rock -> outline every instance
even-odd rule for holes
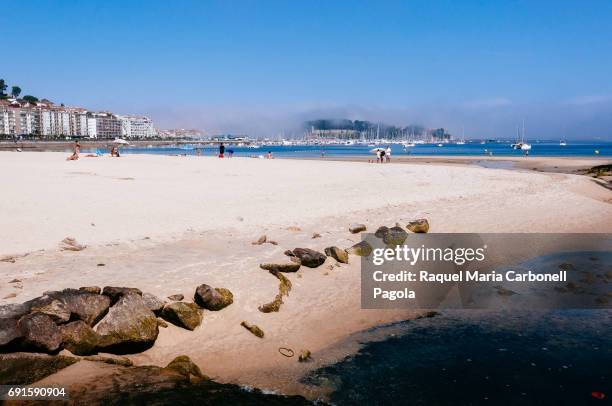
[[[372,252],[373,249],[371,245],[366,241],[362,241],[358,243],[347,249],[348,254],[353,254],[359,256],[369,256]]]
[[[162,319],[158,318],[157,321],[159,327],[166,328],[168,327],[168,324]]]
[[[80,287],[79,290],[85,292],[96,294],[100,294],[101,292],[101,288],[97,286],[88,286],[86,287]],[[99,264],[98,265],[99,267]]]
[[[176,301],[180,301],[184,299],[184,295],[182,294],[175,294],[167,297],[169,300]]]
[[[272,245],[276,245],[274,246],[278,245],[278,242],[271,240],[269,240],[266,242]]]
[[[258,310],[264,313],[277,312],[279,311],[281,306],[283,303],[282,296],[288,296],[290,291],[291,291],[292,285],[289,279],[285,277],[282,273],[275,271],[270,270],[270,273],[279,279],[279,293],[275,297],[273,301],[262,305],[258,307]]]
[[[343,263],[348,263],[348,254],[346,250],[338,248],[339,247],[333,246],[325,248],[325,253],[327,256],[331,256],[333,258],[337,261]]]
[[[300,259],[301,265],[311,268],[315,268],[323,264],[326,260],[327,256],[317,251],[311,249],[305,248],[296,248],[292,251],[294,256]]]
[[[208,310],[217,311],[222,309],[233,303],[233,296],[232,292],[224,288],[213,288],[207,284],[198,285],[194,295],[194,301],[201,307]]]
[[[321,234],[317,233],[313,233],[312,237],[310,238],[314,239],[322,237],[321,236]]]
[[[263,304],[258,307],[258,310],[264,313],[279,312],[280,308],[283,303],[281,294],[277,294],[274,300],[268,303]]]
[[[112,356],[90,355],[92,356],[87,356],[82,359],[93,362],[100,362],[113,365],[117,365],[127,367],[133,366],[133,362],[129,359],[125,357]]]
[[[161,313],[161,317],[165,320],[177,326],[185,328],[189,330],[193,330],[200,325],[203,317],[202,311],[199,306],[194,303],[179,302],[176,302],[165,305]]]
[[[419,220],[410,221],[406,227],[408,230],[414,233],[427,233],[429,230],[429,224],[427,219],[417,219]]]
[[[100,343],[100,348],[105,352],[116,353],[128,353],[141,351],[150,347],[154,344],[159,332],[156,316],[146,305],[141,296],[134,294],[129,294],[120,298],[118,302],[111,308],[108,313],[99,323],[96,327],[96,332],[101,336]]]
[[[5,385],[23,385],[30,384],[37,381],[79,361],[79,359],[75,357],[59,355],[55,356],[37,353],[31,353],[18,352],[7,354],[0,354],[0,384]]]
[[[15,293],[11,293],[3,297],[3,299],[11,299],[17,297],[17,294]]]
[[[122,297],[129,294],[136,294],[142,296],[142,291],[136,288],[107,286],[102,289],[102,294],[109,297],[111,300],[111,306],[113,305]]]
[[[17,283],[21,283],[22,281],[18,279],[13,279],[7,283],[10,283],[8,284]]]
[[[298,271],[301,265],[299,262],[286,262],[284,263],[268,263],[260,264],[260,268],[265,270],[279,272],[287,272],[289,273]]]
[[[23,335],[18,327],[18,323],[17,319],[11,318],[0,318],[0,348],[11,345],[15,343],[17,339],[21,338]]]
[[[48,353],[53,353],[59,350],[62,341],[62,337],[59,329],[50,316],[40,313],[27,314],[18,320],[18,327],[23,337],[21,344],[24,348],[37,350]]]
[[[391,246],[395,246],[403,244],[407,238],[408,234],[402,227],[398,226],[394,226],[387,231],[382,238],[385,244]]]
[[[81,251],[85,249],[86,245],[79,244],[74,237],[66,237],[61,241],[60,246],[61,250],[77,251]]]
[[[4,305],[0,306],[0,319],[10,318],[17,319],[29,313],[30,309],[30,302],[23,303],[16,303]]]
[[[311,356],[311,352],[308,350],[301,350],[299,355],[298,360],[300,362],[308,362],[312,360]]]
[[[286,228],[289,231],[291,231],[298,232],[303,230],[299,227],[295,226],[290,226]]]
[[[264,333],[262,329],[255,325],[252,325],[245,321],[241,321],[241,326],[242,326],[249,331],[254,335],[260,338],[264,338]]]
[[[385,226],[381,226],[376,230],[375,235],[378,238],[382,238],[388,233],[389,229],[389,228]]]
[[[367,227],[363,224],[358,223],[354,223],[349,226],[349,231],[354,234],[366,231]]]
[[[259,237],[259,239],[253,242],[252,241],[252,245],[260,245],[264,244],[267,240],[267,236],[265,235],[263,235]]]
[[[163,308],[165,304],[166,303],[154,295],[149,293],[143,293],[142,298],[146,306],[153,312],[157,315],[160,313]]]
[[[67,306],[61,301],[47,296],[43,296],[30,301],[30,310],[32,313],[36,312],[48,315],[55,323],[59,324],[68,322],[70,319],[71,313]]]
[[[100,343],[100,337],[89,325],[82,321],[78,320],[61,326],[60,331],[64,348],[76,355],[89,355],[97,352],[97,348]]]
[[[204,375],[196,364],[192,362],[188,356],[182,355],[172,360],[164,369],[176,372],[188,378],[191,383],[203,380],[209,380],[210,378]]]
[[[65,304],[72,314],[72,316],[84,321],[91,326],[95,325],[108,312],[110,305],[110,298],[106,296],[73,289],[65,289],[61,291],[45,292],[48,296],[61,301]]]

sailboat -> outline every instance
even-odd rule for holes
[[[519,149],[526,152],[532,149],[531,145],[527,143],[524,141],[525,129],[525,124],[523,119],[522,127],[522,131],[520,135],[520,140],[518,140],[518,134],[519,130],[517,125],[517,142],[511,145],[513,149]]]
[[[464,145],[465,143],[464,131],[464,127],[462,125],[462,138],[456,142],[456,145]]]

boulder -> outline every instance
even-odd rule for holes
[[[109,297],[111,300],[111,305],[113,305],[122,297],[128,294],[136,294],[142,296],[142,291],[136,288],[107,286],[102,289],[102,294]]]
[[[100,343],[100,337],[89,325],[82,321],[79,320],[60,326],[61,335],[64,348],[76,355],[89,355],[97,352],[97,348]]]
[[[355,255],[360,256],[369,256],[372,252],[373,249],[371,245],[366,241],[362,241],[358,243],[347,249],[347,253]]]
[[[0,318],[0,348],[10,345],[23,336],[19,328],[17,319],[11,318]]]
[[[7,354],[0,354],[0,385],[26,385],[40,380],[58,371],[79,361],[79,359],[75,357],[59,355],[55,356],[37,353],[31,353],[18,352]]]
[[[241,326],[242,326],[249,331],[254,335],[260,338],[264,338],[264,334],[263,330],[256,325],[252,325],[245,321],[241,321]]]
[[[202,311],[200,307],[194,303],[179,302],[176,302],[165,305],[161,313],[161,317],[165,320],[177,326],[185,328],[189,330],[193,330],[200,325],[203,317]]]
[[[354,234],[359,233],[365,231],[367,229],[365,225],[360,223],[354,223],[349,226],[349,231]]]
[[[208,310],[217,311],[222,309],[233,303],[233,296],[232,292],[224,288],[213,288],[207,284],[198,285],[194,295],[194,301],[201,307]]]
[[[55,323],[59,324],[68,322],[71,316],[71,313],[67,306],[61,301],[48,296],[43,296],[30,301],[30,312],[37,312],[45,314],[52,318]]]
[[[381,226],[376,230],[375,235],[378,238],[382,238],[388,233],[389,229],[389,228],[385,226]]]
[[[100,348],[105,352],[116,353],[129,353],[142,351],[152,346],[157,338],[159,330],[156,316],[147,306],[140,295],[134,294],[129,294],[120,298],[118,302],[110,309],[108,313],[99,323],[96,327],[96,332],[101,336],[100,341]]]
[[[184,299],[184,295],[182,294],[176,294],[168,296],[168,299],[174,301],[180,301]]]
[[[48,353],[53,353],[59,350],[62,341],[62,337],[59,329],[50,316],[40,313],[27,314],[18,320],[18,325],[21,335],[23,336],[21,344],[24,348],[36,350]]]
[[[260,268],[265,270],[279,272],[287,272],[289,273],[298,271],[301,265],[299,262],[295,262],[291,261],[292,262],[274,263],[268,263],[260,264]]]
[[[311,249],[305,248],[295,248],[292,252],[294,256],[300,259],[301,265],[311,268],[315,268],[323,264],[327,257],[326,255],[317,251]]]
[[[86,287],[80,287],[79,290],[82,291],[95,294],[100,294],[101,292],[101,288],[98,286],[88,286]],[[100,266],[99,263],[98,266]]]
[[[164,370],[176,372],[188,378],[190,382],[197,382],[203,380],[209,380],[210,378],[204,375],[196,364],[192,362],[188,356],[182,355],[172,360],[164,369]]]
[[[391,246],[395,246],[403,244],[407,238],[408,234],[402,227],[398,226],[394,226],[387,231],[382,238],[385,244]]]
[[[414,233],[427,233],[429,230],[429,224],[427,219],[417,219],[419,220],[410,221],[406,227],[408,230]]]
[[[61,291],[46,292],[47,295],[64,303],[72,314],[72,316],[84,321],[91,326],[95,325],[107,313],[110,306],[110,298],[106,296],[78,290],[74,289],[65,289]]]
[[[331,256],[333,258],[337,261],[343,263],[348,263],[348,254],[346,250],[338,248],[339,247],[333,246],[325,248],[325,253],[327,256]]]
[[[8,318],[17,319],[29,313],[30,309],[30,301],[23,303],[16,303],[4,305],[0,305],[0,319],[4,319]]]
[[[143,293],[142,298],[147,307],[156,314],[156,315],[160,313],[163,308],[165,304],[166,303],[154,295],[149,293]]]

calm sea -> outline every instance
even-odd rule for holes
[[[226,149],[232,149],[235,156],[255,156],[264,155],[271,151],[275,157],[318,158],[323,154],[327,157],[373,156],[372,150],[374,146],[360,145],[306,146],[262,146],[258,148],[251,148],[228,145]],[[467,143],[462,145],[446,144],[440,147],[434,144],[425,144],[407,148],[397,144],[390,144],[392,151],[392,156],[426,155],[453,156],[521,156],[523,152],[511,148],[510,143]],[[612,156],[612,142],[593,142],[569,143],[565,147],[556,142],[532,143],[531,156],[581,156],[585,157]],[[156,147],[121,147],[121,153],[138,153],[171,155],[180,154],[195,155],[198,148],[203,156],[210,156],[217,153],[218,147],[191,144],[183,145]],[[388,147],[387,143],[378,147]],[[84,150],[84,152],[96,152],[91,150]],[[109,152],[103,149],[104,154]]]

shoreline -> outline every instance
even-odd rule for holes
[[[232,290],[235,302],[220,312],[206,312],[202,326],[191,332],[171,325],[162,330],[153,348],[128,356],[136,365],[165,365],[177,355],[186,354],[207,374],[220,382],[254,386],[291,394],[303,394],[299,378],[311,370],[347,354],[329,350],[353,334],[384,324],[414,318],[420,314],[405,310],[362,310],[360,304],[359,258],[351,256],[348,265],[335,266],[330,259],[320,267],[286,275],[294,286],[279,313],[260,313],[256,307],[273,299],[278,287],[278,280],[259,268],[260,263],[282,260],[284,250],[305,246],[320,251],[329,246],[347,248],[361,239],[347,230],[351,223],[362,222],[372,231],[382,225],[404,224],[417,218],[428,218],[433,232],[610,232],[612,228],[612,192],[594,184],[591,178],[569,174],[482,168],[461,163],[382,165],[324,160],[277,159],[273,160],[193,158],[152,155],[126,155],[119,160],[106,157],[67,162],[63,153],[0,153],[0,175],[6,195],[16,197],[0,202],[0,231],[4,244],[0,256],[31,252],[28,256],[14,258],[14,262],[0,262],[0,304],[22,302],[50,290],[93,285],[135,287],[163,298],[180,292],[190,301],[196,286],[203,283]],[[286,358],[278,353],[278,347],[312,351],[315,363],[298,363],[296,357]],[[88,246],[80,252],[60,251],[57,244],[68,235]],[[267,338],[257,339],[239,325],[244,319],[263,328]],[[60,379],[85,366],[78,363],[48,379]],[[264,234],[279,244],[250,244]],[[510,214],[519,209],[523,212],[520,222]],[[19,183],[12,174],[21,173]]]

